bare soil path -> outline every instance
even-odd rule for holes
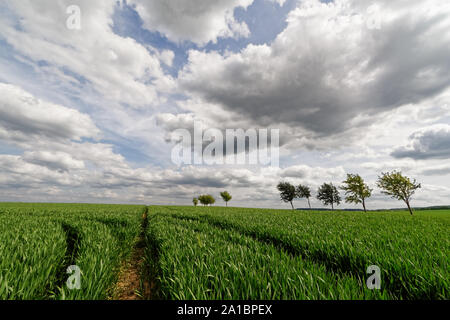
[[[148,300],[152,298],[151,289],[151,285],[147,277],[142,276],[146,272],[144,255],[145,257],[145,251],[147,247],[146,240],[146,234],[148,222],[148,210],[147,208],[142,217],[141,231],[134,247],[130,258],[123,265],[119,274],[119,278],[114,291],[113,300]]]

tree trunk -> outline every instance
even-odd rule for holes
[[[226,208],[227,206],[227,201],[226,203]]]
[[[332,211],[334,211],[334,206],[333,202],[331,203],[332,207]]]
[[[291,200],[290,202],[292,209],[293,211],[294,209],[293,202]]]
[[[366,206],[365,205],[365,201],[363,198],[362,205],[363,203],[364,212],[367,213]]]
[[[413,211],[411,207],[410,206],[409,201],[405,201],[409,210],[410,214],[413,215]]]
[[[311,208],[310,199],[308,198],[307,197],[309,208],[310,210]]]

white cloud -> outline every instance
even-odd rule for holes
[[[84,85],[84,78],[104,99],[118,103],[124,103],[136,107],[156,104],[164,94],[170,92],[173,86],[173,79],[164,73],[157,55],[151,55],[144,45],[140,44],[133,39],[118,36],[112,30],[112,16],[118,3],[112,0],[96,1],[78,0],[77,4],[81,10],[81,30],[69,30],[66,26],[66,20],[69,16],[66,12],[67,7],[74,3],[68,0],[55,1],[25,1],[8,1],[4,4],[16,15],[17,20],[0,20],[1,35],[15,50],[35,64],[40,71],[48,72],[47,78],[56,73],[60,79],[64,74],[68,80],[79,85]],[[170,63],[171,58],[170,53],[166,52],[161,56],[165,63]],[[49,66],[42,68],[36,65],[45,61]]]
[[[449,188],[436,186],[446,184],[450,170],[445,159],[448,125],[437,127],[436,123],[446,123],[450,114],[449,44],[450,40],[449,4],[442,0],[408,1],[408,7],[402,2],[378,1],[382,15],[379,29],[368,26],[370,1],[337,0],[331,3],[309,0],[301,1],[289,15],[286,29],[270,44],[250,45],[238,52],[190,51],[188,62],[176,80],[164,73],[164,66],[175,68],[175,51],[160,48],[115,34],[112,29],[114,12],[120,5],[114,0],[97,1],[77,0],[82,10],[82,30],[78,32],[65,28],[67,1],[8,1],[0,5],[9,8],[10,15],[0,12],[0,39],[8,44],[6,50],[16,62],[32,68],[43,82],[28,80],[28,74],[15,72],[8,62],[8,55],[0,57],[1,80],[17,85],[0,83],[0,138],[4,154],[0,155],[0,200],[126,202],[161,204],[189,204],[193,196],[207,192],[216,195],[227,188],[233,195],[233,204],[245,206],[282,207],[275,185],[281,180],[310,185],[314,192],[321,183],[330,181],[339,185],[347,172],[360,173],[372,187],[380,171],[399,169],[423,182],[424,187],[417,195],[417,204],[431,205],[449,198]],[[194,120],[200,120],[209,127],[223,129],[280,128],[282,168],[230,167],[173,167],[170,162],[170,147],[164,143],[164,134],[179,128],[191,129]],[[236,8],[247,8],[253,0],[217,1],[134,1],[147,29],[160,32],[174,42],[191,41],[200,46],[226,38],[249,37],[249,26],[233,17]],[[118,152],[120,146],[126,150],[132,146],[151,158],[152,165],[131,163],[132,155]],[[401,146],[421,154],[420,159],[393,159],[389,154]],[[376,190],[370,204],[372,208],[398,206]],[[187,100],[168,97],[173,93],[177,96],[189,95]],[[437,150],[440,157],[427,157]],[[283,6],[284,0],[269,0]],[[109,143],[101,142],[106,134]],[[314,207],[320,203],[313,199]]]
[[[74,188],[81,186],[82,179],[78,175],[73,175],[65,171],[60,170],[56,171],[46,167],[24,161],[21,156],[0,155],[0,182],[1,188],[24,189],[37,189],[41,187],[54,186],[64,186]]]
[[[79,111],[38,99],[17,86],[0,83],[0,138],[3,142],[24,150],[23,156],[5,156],[3,160],[5,165],[4,171],[16,174],[27,173],[21,178],[36,181],[46,180],[39,178],[43,175],[50,178],[49,183],[57,181],[64,184],[73,178],[78,182],[83,175],[89,175],[89,170],[86,170],[86,162],[92,167],[102,170],[107,170],[112,167],[119,168],[128,168],[124,158],[118,154],[114,153],[112,145],[82,141],[87,138],[99,138],[102,134],[88,115],[80,113]],[[9,165],[14,160],[14,166]],[[35,175],[31,174],[35,170]],[[37,179],[33,180],[36,175]]]
[[[172,66],[175,55],[173,51],[169,50],[165,50],[160,53],[159,58],[162,62],[168,66]]]
[[[293,178],[302,179],[306,179],[309,181],[322,181],[335,180],[341,181],[345,176],[345,172],[344,168],[340,166],[335,168],[312,167],[305,165],[296,165],[286,168],[280,172],[281,177]]]
[[[446,44],[450,38],[450,20],[445,18],[450,12],[450,7],[446,1],[408,1],[408,7],[385,1],[379,3],[383,15],[380,30],[372,28],[366,24],[371,17],[367,10],[371,1],[338,1],[323,3],[317,0],[301,1],[297,8],[288,14],[288,25],[270,45],[249,45],[239,52],[222,55],[218,52],[190,50],[189,61],[179,76],[180,85],[198,105],[214,105],[216,109],[200,107],[192,111],[199,117],[222,123],[216,115],[245,118],[250,125],[284,127],[294,148],[324,146],[329,147],[340,143],[345,144],[364,136],[364,128],[378,121],[383,121],[384,114],[405,105],[416,105],[441,93],[450,86],[449,63],[450,49]],[[430,6],[440,10],[427,10]]]
[[[28,141],[36,136],[49,138],[56,141],[60,139],[80,140],[82,137],[91,138],[97,138],[100,132],[88,115],[83,114],[76,110],[37,99],[27,92],[16,86],[3,83],[0,83],[0,136],[3,140]]]
[[[71,169],[84,169],[85,165],[83,161],[74,159],[70,154],[65,153],[61,152],[39,151],[27,151],[22,158],[26,162],[50,168],[55,168],[56,170],[67,171]]]
[[[277,3],[281,6],[283,6],[286,1],[287,0],[269,0],[272,2]]]
[[[137,11],[144,21],[144,27],[151,31],[157,31],[163,34],[170,40],[176,42],[186,41],[186,40],[194,42],[200,45],[204,45],[211,41],[215,43],[219,38],[240,37],[249,37],[249,31],[247,25],[243,22],[236,21],[234,14],[235,8],[246,8],[253,3],[253,0],[193,0],[189,1],[179,0],[174,0],[170,1],[160,0],[145,1],[141,0],[129,0],[130,4],[135,4]]]
[[[413,170],[417,167],[417,163],[413,161],[409,160],[397,160],[395,161],[389,160],[385,161],[371,162],[365,162],[360,164],[361,168],[368,169],[372,171],[377,173],[382,172],[395,170],[407,172]]]

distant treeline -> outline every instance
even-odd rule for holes
[[[431,206],[427,207],[414,207],[415,210],[449,210],[450,208],[450,206]],[[387,209],[390,210],[404,210],[404,208],[394,208],[392,209]],[[382,210],[375,210],[378,211],[384,211]]]

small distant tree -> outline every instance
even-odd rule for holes
[[[215,199],[212,195],[206,194],[208,195],[202,195],[198,197],[199,202],[205,206],[214,204],[215,203]]]
[[[347,178],[344,182],[343,180],[343,184],[340,188],[345,191],[346,197],[345,199],[346,203],[353,203],[357,204],[361,203],[365,213],[366,211],[366,205],[365,200],[371,196],[372,189],[366,184],[361,176],[357,174],[347,174]]]
[[[332,209],[333,211],[334,209],[334,204],[335,204],[339,205],[341,201],[341,198],[337,189],[332,183],[324,183],[323,185],[319,187],[317,194],[317,199],[323,202],[324,205],[330,205],[331,203]]]
[[[415,179],[411,180],[411,179],[407,177],[402,175],[402,173],[394,170],[393,172],[382,173],[381,177],[378,178],[377,185],[382,191],[382,193],[390,196],[398,200],[403,200],[406,204],[408,208],[411,215],[413,215],[413,211],[410,205],[410,201],[412,196],[417,189],[421,188],[421,184],[417,183]]]
[[[208,195],[206,196],[208,200],[207,200],[209,205],[213,205],[216,201],[214,197],[212,195]]]
[[[220,195],[225,202],[226,203],[226,207],[227,207],[227,203],[232,199],[232,196],[226,191],[222,192],[221,191]]]
[[[309,208],[311,209],[310,199],[311,195],[311,191],[309,187],[305,185],[298,185],[296,189],[296,197],[299,198],[306,198],[308,202]]]
[[[277,186],[277,188],[280,193],[281,200],[287,203],[288,202],[290,203],[293,210],[294,210],[293,201],[296,197],[296,189],[293,185],[288,182],[280,182]]]
[[[198,199],[194,197],[193,199],[193,203],[195,207],[198,205]]]
[[[198,200],[201,204],[205,206],[207,205],[207,201],[205,197],[205,195],[200,195],[198,198]]]

